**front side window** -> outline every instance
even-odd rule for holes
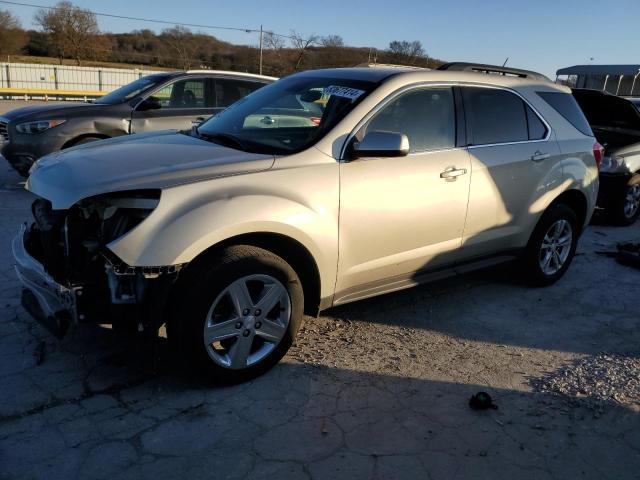
[[[278,81],[262,88],[234,103],[228,108],[199,126],[196,133],[206,139],[242,150],[273,154],[288,154],[304,150],[317,142],[327,133],[376,87],[378,83],[342,78],[312,77],[305,75],[296,75]]]
[[[210,101],[208,101],[206,91],[206,79],[202,78],[190,79],[180,80],[165,86],[152,95],[160,100],[161,108],[166,109],[177,109],[206,108],[212,106]]]
[[[359,140],[369,131],[386,131],[407,134],[411,153],[455,147],[456,135],[456,127],[454,98],[452,88],[420,88],[402,94],[394,99],[372,117],[358,135]]]
[[[490,88],[472,87],[466,87],[462,89],[468,130],[472,145],[481,145],[516,142],[529,140],[529,136],[526,105],[520,97],[508,91]]]

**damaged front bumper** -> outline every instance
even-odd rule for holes
[[[27,233],[27,225],[23,224],[14,238],[12,244],[12,250],[15,262],[15,271],[24,288],[22,294],[22,305],[29,313],[52,333],[58,337],[63,337],[70,325],[77,322],[76,296],[80,293],[79,288],[75,289],[68,288],[56,282],[45,270],[44,266],[36,259],[29,254],[25,246],[25,237]]]

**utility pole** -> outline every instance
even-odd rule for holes
[[[263,27],[264,26],[260,25],[260,44],[259,65],[259,74],[262,75],[263,69]]]

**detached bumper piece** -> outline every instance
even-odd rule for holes
[[[26,225],[22,225],[13,240],[12,245],[16,273],[23,286],[22,305],[30,314],[54,335],[59,338],[65,335],[70,325],[77,322],[76,313],[76,291],[59,284],[46,272],[44,266],[37,260],[29,254],[25,247],[25,236],[27,232]]]

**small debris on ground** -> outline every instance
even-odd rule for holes
[[[493,402],[491,397],[488,393],[484,392],[478,392],[470,398],[469,403],[470,407],[475,410],[495,409],[499,408]]]

